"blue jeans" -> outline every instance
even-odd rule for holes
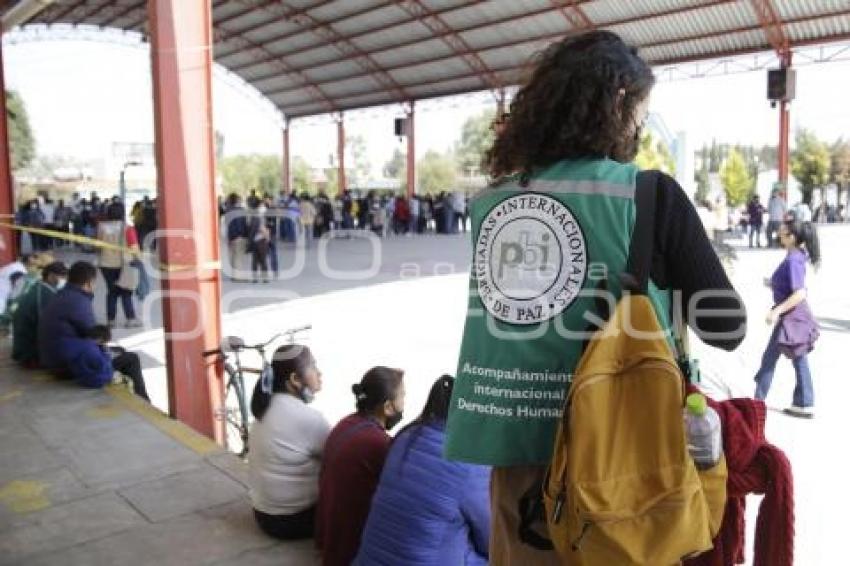
[[[121,268],[109,268],[101,267],[101,271],[107,286],[107,318],[109,322],[114,322],[117,315],[117,304],[120,297],[125,317],[128,321],[136,318],[132,298],[133,292],[116,286],[116,282],[120,279]]]
[[[767,397],[774,375],[776,364],[781,354],[778,343],[780,324],[777,324],[770,338],[763,355],[761,367],[755,377],[756,385],[755,398],[762,401]],[[814,394],[812,380],[806,354],[792,360],[796,374],[796,385],[793,395],[793,405],[800,407],[812,407],[814,403]]]

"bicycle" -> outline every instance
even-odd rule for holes
[[[269,345],[281,337],[286,336],[288,344],[294,344],[296,334],[312,329],[312,325],[306,325],[278,333],[266,342],[248,346],[241,337],[228,336],[223,339],[220,347],[212,350],[204,351],[202,355],[206,358],[216,356],[216,361],[222,363],[227,379],[223,405],[216,412],[216,418],[225,422],[225,444],[228,449],[237,453],[242,459],[247,456],[249,449],[249,431],[250,417],[245,382],[245,374],[254,374],[268,381],[268,387],[271,387],[272,373],[271,363],[267,359],[265,352]],[[262,361],[262,368],[254,368],[243,366],[239,354],[245,351],[255,351]]]

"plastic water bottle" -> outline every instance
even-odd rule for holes
[[[708,469],[714,466],[719,462],[722,455],[722,437],[721,422],[717,413],[707,403],[705,396],[699,393],[694,393],[687,396],[686,401],[686,407],[684,417],[689,451],[698,469]]]

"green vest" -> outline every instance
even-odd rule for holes
[[[635,218],[634,196],[637,167],[608,160],[562,161],[536,174],[525,188],[515,178],[482,192],[470,202],[473,249],[468,308],[447,427],[446,456],[451,459],[498,466],[545,464],[550,460],[556,430],[571,375],[581,355],[590,321],[596,318],[600,281],[605,280],[610,293],[607,300],[611,313],[621,293],[619,274],[625,270]],[[651,284],[650,294],[664,328],[669,328],[669,299]]]

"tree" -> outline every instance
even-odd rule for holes
[[[456,163],[451,155],[438,153],[430,149],[417,163],[417,177],[419,192],[424,193],[435,193],[452,190],[456,182],[457,176]]]
[[[495,110],[486,110],[478,115],[468,118],[461,128],[461,138],[454,148],[458,166],[463,175],[479,173],[485,152],[490,148],[493,142],[493,134],[492,125],[496,116]]]
[[[300,194],[305,191],[311,193],[315,192],[316,186],[315,182],[313,178],[311,168],[305,159],[301,156],[297,156],[292,159],[290,164],[291,170],[291,180],[293,190]]]
[[[35,140],[29,122],[28,116],[24,102],[16,91],[6,91],[7,114],[9,131],[8,130],[11,158],[11,169],[14,171],[25,168],[33,159],[35,155]]]
[[[280,158],[275,155],[250,154],[232,156],[222,159],[219,165],[223,188],[226,193],[234,192],[242,194],[248,194],[254,190],[263,193],[273,194],[277,193],[281,185],[282,177],[282,164]]]
[[[701,203],[707,200],[709,194],[710,186],[708,166],[707,160],[703,162],[702,167],[695,173],[696,191],[693,199],[698,203]]]
[[[841,195],[844,190],[850,190],[850,142],[840,139],[835,142],[831,149],[830,181],[836,184],[838,193],[838,202],[841,203]]]
[[[754,180],[743,157],[739,151],[733,148],[730,152],[720,171],[720,180],[726,194],[727,200],[730,206],[738,206],[745,203],[747,199],[754,187]]]
[[[801,185],[801,190],[804,203],[811,205],[814,188],[825,186],[829,178],[831,159],[829,148],[827,144],[818,139],[813,133],[807,130],[801,130],[796,134],[795,149],[791,154],[791,170],[793,175]]]
[[[654,169],[663,171],[672,175],[675,171],[675,162],[667,146],[660,140],[656,140],[651,132],[645,131],[641,137],[639,144],[639,150],[634,162],[640,169]]]
[[[325,170],[326,183],[325,190],[327,195],[332,197],[339,193],[339,176],[337,168],[329,168]]]
[[[395,148],[392,157],[384,166],[383,173],[386,178],[395,179],[401,179],[405,177],[406,173],[406,155],[397,148]]]
[[[363,135],[346,136],[346,144],[353,162],[353,174],[352,182],[356,184],[367,180],[371,172],[371,164],[368,158],[366,143]]]

